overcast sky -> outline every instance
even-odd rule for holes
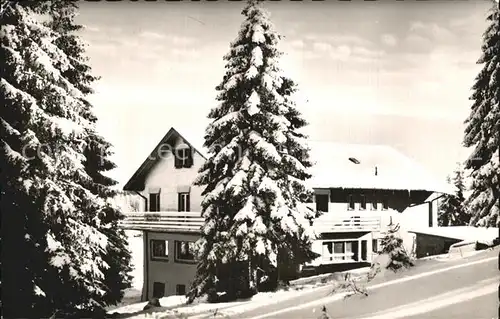
[[[281,47],[286,54],[281,63],[286,73],[299,84],[301,109],[310,124],[307,131],[312,139],[353,143],[388,144],[417,160],[439,178],[444,178],[466,154],[461,146],[463,123],[470,109],[470,88],[480,67],[475,62],[479,58],[482,34],[486,27],[485,17],[490,6],[490,1],[387,1],[367,2],[354,0],[349,2],[331,1],[275,2],[266,4],[276,28],[284,37]],[[95,85],[96,93],[92,98],[99,120],[99,129],[115,147],[114,159],[119,167],[111,174],[123,185],[171,126],[179,127],[201,137],[207,123],[206,116],[215,103],[215,87],[222,79],[224,72],[223,56],[236,36],[243,18],[240,14],[243,2],[172,2],[157,2],[81,3],[79,21],[87,27],[82,36],[88,44],[88,52],[95,74],[103,78]]]

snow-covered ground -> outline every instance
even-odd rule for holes
[[[261,307],[274,304],[310,293],[314,289],[330,284],[335,280],[333,274],[325,274],[302,278],[291,282],[291,287],[288,291],[280,290],[275,292],[259,293],[248,300],[214,304],[201,302],[190,305],[185,305],[186,299],[184,296],[172,296],[161,298],[160,303],[161,307],[152,309],[145,311],[143,309],[147,302],[139,302],[143,279],[143,244],[140,232],[132,231],[127,231],[134,269],[132,273],[134,277],[133,282],[133,287],[125,295],[126,301],[122,304],[131,303],[111,310],[110,313],[117,313],[132,319],[153,318],[203,318],[210,314],[213,318],[215,313],[233,316]],[[436,259],[440,261],[449,261],[474,255],[481,251],[474,251],[468,252],[463,256],[451,258],[448,254],[427,257],[421,259]],[[349,271],[353,276],[364,275],[369,269],[369,267]]]
[[[225,315],[235,315],[264,306],[278,303],[282,301],[303,295],[311,292],[311,290],[328,284],[325,279],[330,279],[331,274],[320,275],[304,278],[291,282],[291,287],[288,291],[282,290],[274,292],[259,293],[248,300],[214,304],[201,302],[190,305],[185,305],[186,299],[184,296],[172,296],[161,298],[160,303],[161,307],[144,311],[143,309],[147,302],[139,302],[143,281],[143,245],[141,232],[135,231],[126,231],[129,238],[129,247],[132,253],[132,263],[134,267],[132,274],[134,277],[132,287],[125,295],[124,305],[110,310],[109,313],[124,317],[133,319],[152,318],[173,318],[177,317],[182,318],[188,316],[192,318],[202,317],[223,310]],[[361,269],[350,271],[354,274],[362,274],[367,271],[366,267]]]
[[[138,231],[127,230],[126,233],[129,239],[129,249],[131,250],[132,260],[132,264],[134,268],[132,274],[134,278],[132,284],[132,288],[135,289],[142,290],[143,280],[143,243],[142,232]]]

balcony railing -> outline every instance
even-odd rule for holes
[[[174,232],[190,232],[199,233],[204,221],[199,212],[134,212],[130,213],[125,213],[125,219],[119,223],[124,229],[145,230],[154,230]]]
[[[199,212],[133,212],[131,213],[125,213],[125,219],[119,223],[124,229],[145,230],[153,230],[173,232],[191,232],[195,233],[199,232],[204,220]],[[372,231],[379,231],[381,227],[381,217],[374,215],[366,215],[359,213],[348,214],[329,213],[325,213],[312,224],[316,232],[320,233],[337,232]]]
[[[370,215],[361,213],[355,214],[357,213],[350,214],[324,213],[322,216],[315,220],[314,225],[315,231],[320,233],[335,232],[371,231],[380,231],[381,227],[381,217],[376,215]]]

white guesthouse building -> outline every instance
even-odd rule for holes
[[[405,226],[431,227],[437,225],[437,198],[443,193],[449,193],[448,185],[438,183],[418,164],[390,147],[374,145],[350,145],[325,142],[310,142],[312,160],[316,163],[311,172],[313,176],[309,181],[315,192],[314,201],[308,205],[325,213],[312,225],[320,235],[313,245],[313,250],[322,255],[304,267],[315,268],[338,266],[355,266],[371,262],[380,245],[381,234],[389,223],[400,223],[405,245],[410,252],[414,250],[414,234],[405,232]],[[153,297],[185,294],[196,273],[196,263],[192,249],[194,243],[199,237],[202,221],[201,214],[202,188],[193,185],[199,169],[206,159],[204,149],[172,127],[126,184],[123,190],[134,192],[143,198],[138,212],[127,213],[121,227],[143,231],[144,265],[142,300],[147,300]],[[172,150],[181,155],[177,158],[172,154]]]

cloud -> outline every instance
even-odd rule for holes
[[[402,45],[402,49],[405,51],[423,53],[428,53],[434,47],[433,42],[429,39],[420,35],[414,34],[410,34],[403,40]]]
[[[394,35],[390,34],[383,34],[381,37],[381,39],[382,43],[388,46],[393,47],[397,45],[397,39]]]
[[[144,31],[140,33],[139,36],[140,37],[148,39],[152,39],[156,40],[159,39],[163,39],[167,37],[163,34],[162,34],[156,32],[148,31]]]
[[[311,34],[306,34],[304,37],[305,40],[319,42],[327,42],[333,45],[340,45],[344,44],[355,45],[365,46],[373,44],[372,42],[356,35],[350,34],[337,34],[333,35]]]
[[[331,44],[326,42],[314,42],[313,45],[313,49],[316,51],[323,52],[327,52],[331,50],[333,48]]]
[[[361,46],[344,44],[336,45],[332,45],[331,43],[325,42],[314,42],[312,46],[313,50],[307,54],[306,58],[314,59],[325,55],[332,59],[341,61],[354,62],[356,63],[361,62],[370,62],[384,54],[384,52],[380,50],[376,50],[370,49],[366,47]],[[312,55],[312,52],[317,53]]]
[[[192,49],[174,48],[171,50],[171,54],[176,57],[180,57],[184,58],[189,59],[199,58],[201,56],[201,52],[198,50]]]
[[[290,46],[293,48],[297,49],[301,49],[304,48],[305,44],[304,41],[299,39],[300,40],[295,40],[291,42],[290,41]]]
[[[139,34],[139,37],[148,40],[157,41],[161,40],[170,42],[171,44],[185,46],[183,45],[188,45],[192,44],[196,42],[196,38],[185,36],[169,35],[152,31],[144,31]]]
[[[458,39],[458,35],[453,32],[448,28],[443,25],[438,24],[433,22],[434,23],[425,23],[421,21],[412,21],[410,24],[409,31],[414,34],[418,34],[419,35],[427,38],[430,40],[434,40],[440,43],[448,42],[446,43],[452,42]]]
[[[92,32],[99,32],[100,30],[100,28],[96,26],[84,25],[84,30]]]

